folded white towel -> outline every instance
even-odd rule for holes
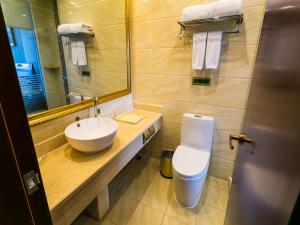
[[[71,42],[71,46],[72,58],[72,62],[75,66],[76,65],[78,64],[77,53],[77,42]]]
[[[185,21],[189,21],[193,20],[209,18],[225,16],[240,14],[242,13],[241,9],[242,5],[242,0],[221,0],[208,4],[196,5],[188,7],[187,7],[182,10],[182,20]]]
[[[207,36],[206,56],[206,69],[218,69],[219,63],[220,55],[222,40],[222,32],[216,31],[218,32],[209,32]]]
[[[182,21],[189,21],[193,20],[202,19],[208,18],[210,9],[210,4],[207,4],[203,5],[197,5],[189,7],[184,8],[182,11]]]
[[[70,24],[61,24],[63,25],[59,25],[57,29],[58,33],[62,35],[65,34],[69,34],[70,32]]]
[[[216,17],[228,16],[233,15],[237,15],[242,13],[241,9],[242,7],[242,0],[220,0],[210,4],[210,8],[209,15],[207,15],[211,18]]]
[[[194,33],[193,36],[193,51],[192,64],[192,68],[198,70],[202,70],[203,68],[204,61],[206,48],[207,33],[205,32],[201,32],[199,33]]]
[[[87,64],[86,50],[84,41],[80,41],[77,39],[72,39],[71,37],[72,60],[73,65],[86,66]],[[81,23],[75,23],[73,24],[63,24],[58,26],[57,30],[59,34],[64,35],[75,33],[80,33],[91,32],[92,28],[89,26],[85,24]]]
[[[73,24],[63,24],[58,26],[57,30],[59,34],[64,35],[72,33],[80,33],[91,32],[92,30],[92,28],[88,25],[81,23],[75,23]]]
[[[84,41],[73,41],[71,42],[72,54],[72,63],[75,65],[81,66],[85,66],[87,65],[87,61],[86,50]]]
[[[86,50],[84,41],[78,41],[77,44],[77,57],[78,65],[81,66],[86,66],[87,64]]]
[[[81,23],[73,23],[75,24],[70,24],[70,33],[77,33],[84,32],[88,32],[92,31],[92,28],[88,25]]]

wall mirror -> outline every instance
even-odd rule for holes
[[[8,35],[26,111],[31,125],[35,125],[91,106],[94,96],[99,97],[100,101],[106,101],[130,93],[130,55],[129,50],[130,36],[127,0],[95,1],[47,0],[0,0],[1,5],[5,20]],[[61,27],[58,33],[58,25],[69,24],[68,30],[62,30],[67,27]]]

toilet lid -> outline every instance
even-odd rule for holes
[[[192,177],[199,176],[204,172],[205,172],[208,165],[210,154],[209,152],[198,150],[191,148],[183,146],[178,146],[174,154],[172,161],[173,166],[176,171],[177,172],[183,176],[191,178]]]

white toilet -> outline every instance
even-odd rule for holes
[[[208,169],[212,143],[214,120],[212,117],[196,115],[194,114],[187,113],[183,115],[181,134],[181,141],[180,146],[178,146],[174,154],[172,162],[173,172],[173,181],[176,199],[178,203],[187,208],[192,208],[196,206],[200,198],[203,185],[204,184]]]

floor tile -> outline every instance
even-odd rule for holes
[[[159,169],[160,165],[160,160],[152,157],[147,161],[147,164],[152,165],[154,167]]]
[[[140,203],[136,209],[133,215],[129,221],[128,225],[160,225],[162,222],[164,214],[158,211],[141,203]]]
[[[206,183],[210,185],[213,185],[219,188],[226,190],[228,190],[228,182],[225,180],[217,178],[210,176],[208,176],[206,180]]]
[[[150,182],[152,182],[156,174],[159,169],[160,168],[156,166],[158,165],[148,164],[140,171],[139,170],[139,174],[136,176],[139,177]]]
[[[131,180],[130,178],[131,176],[129,175],[129,171],[122,171],[111,181],[112,182],[108,185],[112,188],[118,191],[120,191],[124,186],[128,186]]]
[[[134,199],[123,196],[122,196],[114,206],[108,213],[106,218],[113,223],[117,225],[127,225],[130,219],[133,215],[135,211],[138,206],[138,201],[134,200]]]
[[[187,224],[182,222],[172,217],[165,215],[163,219],[162,225],[189,225]]]
[[[172,179],[168,179],[161,176],[160,171],[158,171],[155,176],[153,180],[153,183],[157,185],[161,186],[167,189],[171,188],[172,190],[172,181],[173,181]]]
[[[222,211],[212,207],[205,205],[200,205],[200,209],[196,220],[196,225],[223,225],[224,223],[225,216],[225,212]]]
[[[123,187],[128,187],[132,182],[134,178],[138,176],[147,164],[145,163],[143,163],[135,159],[133,159],[126,165],[124,169],[122,169],[118,175],[110,182],[109,186],[114,189],[118,191],[120,191],[125,188]]]
[[[217,187],[213,185],[206,185],[206,188],[200,201],[207,205],[211,206],[223,211],[226,211],[228,200],[228,191]]]
[[[225,216],[224,225],[234,225],[243,224],[243,222],[239,221],[238,220],[238,219],[231,216],[231,215],[228,214]]]
[[[100,222],[83,214],[77,219],[73,225],[223,225],[225,218],[225,213],[228,199],[227,182],[223,180],[213,177],[208,177],[203,187],[200,202],[195,208],[191,209],[183,208],[176,202],[172,184],[173,180],[162,177],[159,171],[159,160],[152,158],[148,158],[144,160],[132,160],[109,185],[109,189],[111,208],[103,221]]]
[[[74,225],[115,225],[109,221],[110,220],[105,219],[101,221],[95,220],[95,219],[88,216],[82,215],[73,223],[71,224]]]
[[[150,188],[151,182],[150,182],[146,180],[140,178],[142,177],[136,177],[138,178],[134,178],[128,187],[123,187],[125,188],[121,189],[121,193],[125,196],[130,197],[138,201],[141,201],[149,188]]]
[[[143,197],[141,201],[143,203],[153,208],[158,210],[163,213],[165,213],[169,203],[173,195],[173,194],[172,190],[164,188],[160,186],[153,184],[151,184],[149,188]]]
[[[172,217],[180,221],[189,225],[194,225],[196,220],[196,217],[198,213],[199,209],[199,205],[192,209],[184,208],[178,204],[176,200],[175,199],[174,194],[167,209],[166,214],[167,215]]]

